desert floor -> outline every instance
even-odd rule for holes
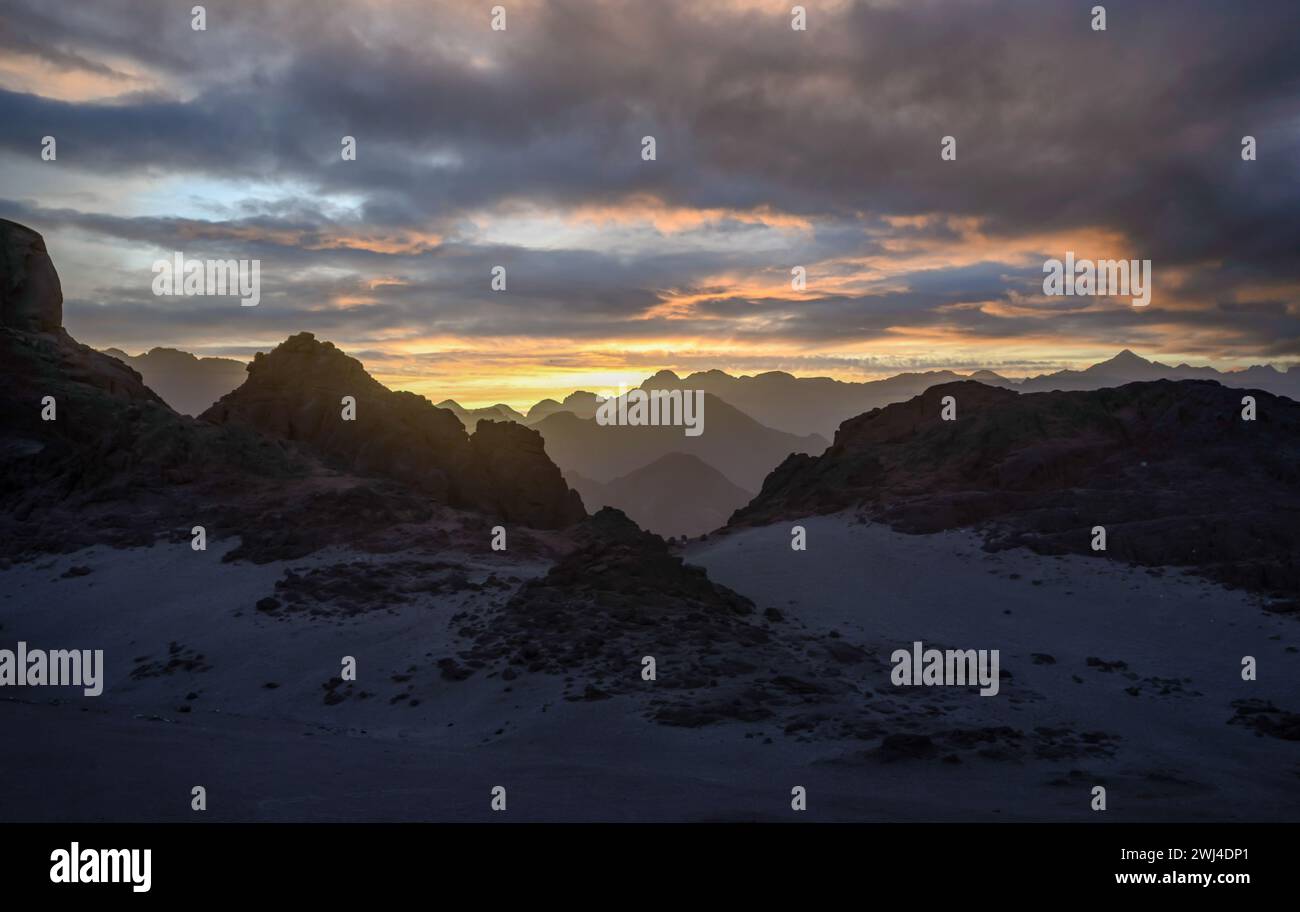
[[[483,672],[450,681],[436,662],[457,652],[461,613],[490,616],[522,581],[545,572],[546,562],[462,556],[455,559],[471,584],[496,577],[503,585],[413,596],[407,604],[348,615],[331,613],[332,598],[349,599],[356,579],[402,561],[449,561],[449,555],[320,553],[304,560],[269,564],[221,563],[226,546],[195,553],[185,543],[130,550],[92,549],[0,570],[0,647],[104,649],[105,694],[90,699],[74,688],[5,687],[0,696],[0,820],[830,820],[1300,820],[1300,742],[1256,732],[1233,701],[1259,701],[1300,712],[1300,619],[1266,613],[1252,597],[1176,571],[1132,568],[1101,558],[1039,556],[1023,550],[987,554],[969,532],[912,537],[842,515],[807,519],[808,551],[792,552],[788,524],[735,532],[690,544],[683,555],[718,581],[785,615],[784,626],[812,639],[835,636],[884,656],[916,639],[939,646],[998,649],[1008,678],[995,698],[953,688],[918,688],[918,712],[899,722],[901,733],[932,717],[934,731],[1003,732],[912,754],[883,750],[879,739],[797,736],[782,717],[681,728],[648,721],[635,698],[568,700],[562,678],[525,673],[510,681]],[[301,572],[361,560],[351,577],[322,581],[318,614],[257,611],[289,567]],[[330,685],[344,655],[356,657],[359,678],[352,688]],[[808,812],[790,811],[791,787],[808,789]],[[892,690],[887,671],[859,684],[882,695]],[[1259,680],[1241,681],[1242,656],[1258,659]],[[490,790],[507,788],[507,812],[490,811]],[[1107,812],[1089,809],[1094,785],[1107,788]],[[207,812],[189,808],[193,785],[207,789]]]

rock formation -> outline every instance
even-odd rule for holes
[[[57,332],[62,326],[62,294],[59,279],[47,252],[43,238],[38,232],[12,221],[0,219],[0,326],[26,332]]]
[[[1108,556],[1150,565],[1188,566],[1224,582],[1294,598],[1300,588],[1300,403],[1264,392],[1231,389],[1214,382],[1161,380],[1092,391],[1021,394],[968,381],[939,385],[914,398],[843,422],[831,447],[820,457],[792,455],[769,475],[756,499],[733,515],[730,525],[752,524],[858,507],[906,532],[928,532],[984,523],[995,546],[1026,545],[1047,553],[1092,553],[1093,526],[1106,527]],[[1257,420],[1242,420],[1243,394],[1257,399]],[[956,398],[957,420],[941,421],[941,399]]]
[[[41,552],[74,550],[92,544],[145,545],[162,536],[189,536],[192,525],[203,525],[210,539],[241,537],[235,557],[260,561],[302,556],[332,543],[392,549],[404,527],[407,542],[436,530],[410,530],[409,524],[428,521],[436,504],[454,502],[504,521],[553,527],[584,517],[580,497],[565,486],[558,469],[546,459],[539,434],[518,425],[505,425],[472,441],[454,416],[409,393],[392,393],[370,378],[356,361],[306,335],[287,342],[287,356],[260,356],[242,395],[228,397],[216,421],[197,421],[172,411],[124,362],[78,343],[61,326],[59,281],[39,233],[10,222],[0,222],[0,415],[0,551],[6,559]],[[360,400],[358,428],[339,429],[339,403],[333,385],[345,386]],[[329,473],[320,462],[324,456],[371,479]],[[303,372],[280,371],[287,363]]]
[[[292,336],[267,355],[259,353],[248,367],[247,381],[204,412],[200,419],[219,425],[240,425],[280,439],[302,443],[347,471],[389,477],[415,488],[441,504],[486,512],[502,520],[546,528],[564,527],[586,516],[579,497],[565,485],[559,470],[547,457],[540,434],[518,424],[482,421],[472,438],[452,411],[436,407],[420,395],[389,390],[368,374],[360,362],[306,332]],[[342,420],[344,396],[355,399],[355,420]]]

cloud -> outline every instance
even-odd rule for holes
[[[583,351],[590,340],[664,343],[683,352],[710,338],[735,346],[804,347],[812,358],[832,346],[946,351],[957,360],[963,345],[1022,360],[1028,347],[1109,349],[1142,342],[1159,351],[1299,356],[1300,61],[1285,27],[1291,0],[1228,5],[1200,0],[1157,0],[1110,10],[1107,32],[1092,32],[1086,9],[1070,3],[846,3],[810,7],[808,32],[792,32],[785,5],[559,1],[510,4],[508,31],[491,32],[486,8],[418,2],[224,2],[208,4],[208,31],[191,31],[188,8],[159,0],[104,0],[52,13],[44,0],[10,0],[0,48],[40,64],[0,71],[0,165],[11,176],[58,168],[59,188],[0,184],[5,214],[45,231],[53,249],[116,251],[117,261],[58,258],[73,328],[105,343],[159,340],[245,343],[308,327],[377,347],[420,337],[481,346],[496,338],[548,339]],[[178,307],[151,299],[139,268],[163,249],[264,260],[265,295],[256,319],[209,305]],[[1143,312],[1104,299],[1085,306],[1040,297],[1041,258],[1098,245],[1154,263],[1158,302]],[[493,265],[507,266],[509,293],[491,293],[486,276]],[[58,163],[38,163],[41,136],[58,137]],[[1258,138],[1259,160],[1240,160],[1242,135]],[[357,137],[358,161],[340,160],[341,136]],[[940,137],[957,137],[957,161],[940,160]],[[789,288],[790,266],[808,269],[807,291]],[[658,160],[641,160],[641,136],[656,136]],[[148,183],[170,189],[146,202],[137,189]]]

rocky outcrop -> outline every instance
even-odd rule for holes
[[[1161,381],[1091,391],[1021,394],[968,381],[939,385],[908,401],[874,410],[842,423],[833,444],[821,457],[791,456],[769,476],[757,498],[733,515],[730,525],[745,525],[858,507],[906,532],[926,532],[983,524],[993,546],[1027,545],[1045,553],[1092,553],[1093,526],[1106,527],[1108,556],[1144,564],[1188,566],[1226,583],[1294,598],[1300,591],[1300,403],[1264,392],[1231,389],[1209,381]],[[1257,420],[1242,421],[1242,396],[1255,396]],[[941,421],[942,398],[956,398],[957,420]]]
[[[604,508],[571,531],[578,545],[543,577],[529,581],[496,613],[467,619],[460,632],[473,642],[458,658],[466,667],[511,680],[524,672],[564,676],[569,700],[598,700],[616,696],[651,697],[645,714],[663,724],[697,726],[726,719],[761,720],[791,700],[772,669],[803,663],[800,647],[785,642],[777,635],[775,617],[761,615],[747,598],[709,580],[703,569],[685,564],[660,537],[643,531],[617,509]],[[673,672],[649,688],[641,678],[642,657],[648,654]]]
[[[539,433],[511,423],[482,422],[472,438],[454,414],[413,393],[391,391],[370,376],[359,361],[305,332],[291,337],[267,355],[259,353],[248,367],[248,380],[201,415],[201,420],[220,425],[240,425],[283,440],[300,442],[347,471],[393,478],[448,506],[487,512],[501,520],[546,528],[564,527],[586,516],[579,497],[565,485],[557,467],[548,459]],[[343,420],[344,397],[355,400],[355,420]]]
[[[242,543],[225,557],[260,561],[298,557],[335,543],[382,551],[416,544],[438,549],[457,526],[440,520],[428,491],[463,490],[463,502],[513,522],[559,525],[585,516],[579,497],[566,488],[533,431],[501,431],[472,444],[457,419],[412,394],[392,393],[370,378],[356,361],[305,335],[288,346],[290,357],[261,356],[245,395],[227,402],[227,409],[247,420],[200,422],[174,412],[124,362],[78,343],[59,325],[58,278],[37,233],[8,223],[2,226],[4,322],[0,332],[0,561],[100,544],[148,545],[162,536],[188,539],[193,525],[203,525],[210,540],[238,537]],[[337,428],[339,384],[358,396],[361,435]],[[357,478],[324,469],[321,453],[380,478]],[[473,542],[486,541],[474,522]]]
[[[568,488],[559,468],[547,456],[542,436],[535,430],[510,421],[481,420],[469,440],[472,463],[478,480],[477,502],[505,520],[543,527],[567,526],[584,518],[587,514],[578,493]]]
[[[60,325],[62,299],[58,277],[40,234],[16,223],[0,220],[0,300],[4,324],[0,331],[0,405],[5,419],[0,428],[0,451],[3,455],[0,494],[17,511],[28,509],[23,493],[39,499],[49,494],[44,486],[52,481],[63,493],[154,478],[165,479],[188,460],[175,449],[185,432],[178,417],[143,382],[139,374],[122,363],[75,341]]]
[[[24,332],[57,332],[62,326],[62,292],[57,273],[47,251],[43,237],[36,231],[9,220],[0,219],[0,326]]]
[[[4,325],[0,330],[0,552],[9,558],[32,553],[73,550],[92,544],[146,544],[206,514],[195,503],[206,495],[224,504],[263,485],[276,489],[302,467],[276,443],[244,430],[202,426],[173,412],[125,363],[78,343],[58,323],[62,309],[58,278],[37,233],[5,222],[0,227]]]

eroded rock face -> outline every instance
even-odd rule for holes
[[[360,363],[305,333],[255,363],[242,396],[226,400],[215,422],[190,419],[173,411],[123,362],[77,342],[60,325],[58,278],[37,233],[8,221],[0,224],[0,289],[5,295],[0,334],[0,562],[18,555],[75,550],[92,544],[141,545],[203,525],[213,541],[238,536],[242,544],[226,558],[262,561],[297,557],[334,543],[383,550],[447,534],[435,520],[429,490],[450,493],[473,509],[514,522],[551,528],[583,518],[579,497],[565,487],[534,432],[491,432],[473,446],[456,417],[409,393],[392,393],[367,375]],[[339,432],[340,388],[357,397],[362,434]],[[365,478],[342,477],[320,465],[324,456],[364,470]],[[475,542],[486,542],[481,520],[470,518]]]
[[[3,327],[25,332],[57,332],[62,324],[62,293],[58,275],[48,254],[43,237],[36,231],[9,220],[0,219],[0,323]]]
[[[760,523],[858,507],[904,531],[921,533],[983,524],[994,546],[1026,545],[1044,552],[1092,554],[1093,526],[1106,527],[1109,557],[1151,565],[1188,566],[1226,583],[1295,598],[1300,586],[1300,403],[1257,390],[1230,389],[1214,382],[1161,380],[1093,391],[1020,394],[967,381],[940,385],[911,400],[874,410],[842,423],[832,447],[819,457],[792,456],[770,474],[757,498],[731,518],[732,526]],[[1257,420],[1242,421],[1242,395],[1253,395],[1259,404]],[[942,397],[956,398],[957,420],[941,421]]]
[[[58,495],[108,484],[124,485],[144,478],[167,476],[185,464],[183,432],[170,433],[177,416],[143,383],[139,374],[117,360],[77,342],[61,326],[62,299],[59,278],[39,233],[13,221],[0,220],[0,379],[0,495],[18,512],[51,495],[45,486],[52,483]],[[44,419],[48,406],[52,420]]]
[[[217,402],[200,417],[215,424],[240,424],[277,438],[304,443],[349,471],[392,478],[414,487],[440,504],[485,512],[501,520],[546,528],[565,527],[586,515],[577,494],[567,488],[557,467],[547,458],[539,433],[511,423],[482,422],[472,439],[452,411],[436,407],[418,394],[388,390],[365,371],[362,363],[309,333],[298,333],[267,354],[259,354],[248,367],[248,379],[240,387]],[[355,420],[343,421],[344,396],[355,399]]]
[[[513,422],[482,420],[469,440],[475,469],[484,476],[479,499],[505,520],[537,525],[536,519],[543,519],[542,526],[566,526],[584,519],[586,511],[578,493],[568,488],[560,470],[546,454],[541,433]]]

